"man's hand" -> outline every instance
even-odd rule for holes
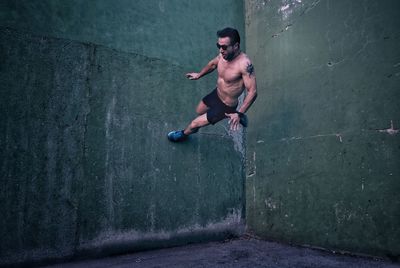
[[[198,80],[200,78],[200,74],[198,73],[187,73],[186,76],[188,79],[193,80]]]
[[[229,114],[225,113],[225,114],[229,119],[228,123],[230,124],[230,129],[234,131],[237,131],[239,128],[240,118],[238,113],[233,113]]]

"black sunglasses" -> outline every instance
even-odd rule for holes
[[[222,49],[221,48],[224,50],[228,50],[226,49],[231,45],[227,46],[229,45],[221,45],[217,43],[216,45],[218,49]]]

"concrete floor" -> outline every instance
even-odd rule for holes
[[[282,268],[291,267],[295,268],[316,267],[332,268],[341,267],[384,268],[395,267],[399,268],[400,264],[376,259],[351,256],[331,253],[323,251],[305,248],[291,246],[248,238],[250,239],[238,239],[221,242],[214,242],[142,252],[126,255],[93,260],[89,260],[46,266],[48,268],[62,267],[71,268],[83,267],[87,268],[94,267],[142,267],[146,268],[155,267],[271,267]]]

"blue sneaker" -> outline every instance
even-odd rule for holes
[[[179,130],[181,131],[171,131],[167,136],[170,141],[175,142],[179,142],[183,141],[187,139],[188,135],[185,135],[183,130]]]

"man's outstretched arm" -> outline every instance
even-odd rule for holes
[[[198,73],[188,73],[187,72],[186,77],[191,80],[196,80],[213,71],[217,68],[218,64],[219,56],[217,56],[217,57],[213,59]]]

